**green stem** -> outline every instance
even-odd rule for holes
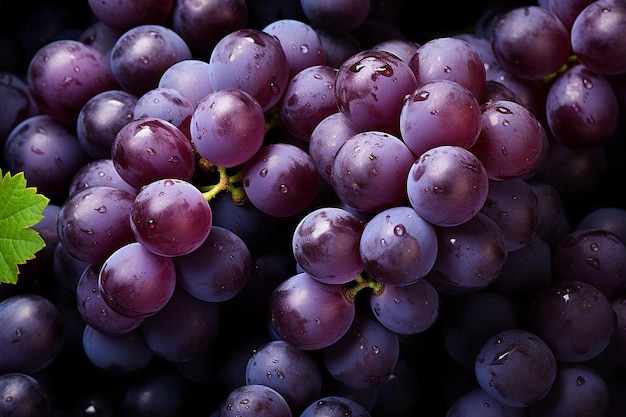
[[[244,190],[239,184],[242,182],[242,171],[238,170],[234,175],[229,175],[225,167],[218,167],[216,169],[219,175],[219,179],[217,184],[201,187],[199,188],[207,202],[209,202],[221,192],[226,191],[230,193],[234,203],[238,205],[244,204],[247,200]]]
[[[349,302],[354,302],[358,293],[362,290],[367,288],[371,289],[374,295],[381,295],[384,289],[384,284],[377,281],[364,272],[356,277],[353,281],[343,286],[344,295]]]

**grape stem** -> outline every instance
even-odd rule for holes
[[[383,293],[384,287],[383,283],[378,282],[368,275],[368,274],[364,272],[358,275],[354,280],[347,284],[343,286],[343,292],[346,299],[350,302],[354,303],[357,295],[360,291],[366,288],[371,289],[374,295],[379,295]]]
[[[238,170],[235,174],[229,175],[226,168],[217,166],[216,169],[219,175],[219,179],[217,184],[210,185],[199,188],[207,202],[209,202],[221,192],[224,191],[229,192],[233,201],[236,205],[242,205],[246,203],[247,199],[245,192],[241,186],[236,184],[241,184],[242,180],[242,171]]]

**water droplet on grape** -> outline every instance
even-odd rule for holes
[[[444,70],[443,68],[444,73],[449,73],[453,70],[448,66],[444,66]]]
[[[270,94],[274,96],[277,96],[281,94],[281,89],[279,85],[273,82],[271,82],[270,85]]]
[[[150,155],[152,156],[156,155],[156,151],[152,148],[146,148],[146,152]]]
[[[266,168],[263,168],[259,173],[259,174],[261,177],[265,177],[267,175],[268,171]]]
[[[106,206],[101,206],[95,209],[98,213],[105,213],[107,210]]]
[[[309,51],[309,46],[306,44],[302,44],[300,47],[300,52],[304,54],[307,54]]]
[[[423,90],[418,92],[417,92],[414,97],[414,101],[416,102],[420,101],[424,101],[428,99],[430,94],[428,91]]]
[[[590,114],[587,118],[587,122],[592,125],[596,124],[595,123],[595,118],[591,115]]]
[[[41,155],[45,153],[39,148],[35,146],[31,146],[31,150],[33,153]]]
[[[394,234],[397,236],[402,236],[405,232],[406,231],[404,226],[401,224],[394,227]]]
[[[156,221],[153,219],[149,219],[147,222],[148,228],[153,229],[156,227]]]
[[[585,377],[579,376],[578,375],[576,382],[576,386],[581,386],[586,382],[584,378]]]
[[[588,89],[594,88],[593,87],[593,85],[592,81],[587,78],[583,78],[582,81],[583,86]]]
[[[149,58],[145,56],[141,56],[139,59],[139,61],[143,64],[148,65],[150,62]]]
[[[502,106],[497,106],[495,110],[499,113],[504,114],[513,114],[513,113],[509,108]]]
[[[380,348],[377,346],[372,346],[372,351],[376,354],[380,353]]]
[[[174,185],[176,183],[173,180],[169,179],[168,179],[164,181],[164,186],[167,187]]]
[[[600,260],[597,258],[591,257],[587,257],[589,258],[585,258],[585,262],[593,267],[594,269],[599,270],[600,268]]]
[[[280,192],[283,194],[289,193],[287,192],[289,191],[287,186],[285,185],[287,184],[281,184],[280,187]]]
[[[168,162],[172,163],[176,163],[179,162],[179,158],[176,156],[171,156],[168,160]]]

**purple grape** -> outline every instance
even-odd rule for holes
[[[566,64],[570,50],[570,39],[568,30],[557,16],[547,8],[536,5],[515,7],[499,16],[493,29],[491,41],[494,54],[503,69],[516,77],[535,80],[547,76],[556,71]]]
[[[423,43],[408,63],[416,78],[420,87],[434,81],[447,80],[456,82],[464,87],[478,100],[482,95],[486,80],[486,71],[484,63],[480,54],[471,44],[462,38],[452,37],[439,37]]]
[[[426,275],[432,268],[437,258],[437,236],[434,226],[423,218],[410,207],[402,206],[397,206],[380,211],[366,223],[360,238],[359,249],[363,265],[368,275],[378,282],[394,286],[410,285],[415,283]]]
[[[488,80],[496,81],[507,87],[515,93],[517,99],[510,101],[515,101],[528,109],[537,119],[543,126],[547,126],[546,113],[546,101],[548,88],[538,80],[525,79],[514,76],[504,70],[504,69],[500,68],[493,71]]]
[[[0,71],[0,108],[4,109],[0,117],[0,143],[4,146],[4,140],[8,136],[15,126],[27,118],[38,114],[39,110],[34,100],[31,96],[27,85],[19,75],[6,71]]]
[[[99,51],[86,44],[73,40],[60,40],[51,42],[39,49],[31,59],[28,69],[26,80],[30,94],[41,111],[61,123],[74,124],[81,109],[87,101],[97,94],[118,87],[112,68],[106,56]]]
[[[335,96],[339,110],[346,115],[352,125],[361,132],[369,130],[379,130],[395,135],[399,135],[399,119],[405,96],[415,90],[418,84],[414,74],[408,64],[392,53],[380,49],[362,51],[346,59],[338,69],[335,81]]]
[[[51,365],[60,354],[64,346],[65,336],[65,324],[60,310],[49,299],[34,293],[14,294],[0,301],[0,321],[2,325],[0,329],[0,349],[3,353],[0,359],[0,374],[15,372],[29,374],[34,374],[45,369]],[[6,403],[4,396],[2,403]]]
[[[195,109],[195,105],[191,103],[188,99],[177,90],[164,87],[156,87],[144,93],[137,101],[133,111],[133,119],[151,118],[158,118],[167,121],[175,126],[188,136],[190,121],[193,113]]]
[[[392,53],[400,58],[405,62],[409,63],[414,54],[416,53],[420,46],[420,44],[411,40],[406,39],[402,38],[392,38],[383,40],[373,45],[371,49],[378,50],[378,49],[386,51]]]
[[[320,38],[326,57],[326,64],[335,68],[339,68],[347,59],[361,51],[361,45],[357,39],[350,33],[336,33],[316,28],[315,30]]]
[[[335,395],[325,396],[314,401],[300,414],[300,417],[342,417],[346,416],[357,417],[370,417],[370,414],[365,407],[364,407],[352,398]]]
[[[398,205],[403,205],[406,201],[406,179],[415,157],[408,147],[396,136],[380,131],[366,131],[354,135],[340,146],[333,159],[331,169],[331,188],[344,203],[358,210],[373,213]]]
[[[85,325],[82,341],[84,352],[91,364],[98,369],[105,371],[114,375],[126,375],[142,369],[145,369],[156,356],[146,343],[139,328],[125,334],[119,335],[114,335],[103,333],[88,325]]]
[[[248,359],[245,372],[246,384],[261,384],[272,388],[282,395],[294,412],[301,411],[320,395],[322,387],[322,378],[320,369],[315,357],[311,352],[299,349],[282,340],[273,340],[255,349]]]
[[[130,226],[135,237],[143,247],[157,255],[171,257],[189,254],[201,246],[211,231],[212,223],[212,210],[202,193],[191,183],[182,180],[169,178],[155,181],[143,187],[135,197],[130,209]]]
[[[445,417],[459,417],[470,416],[493,417],[528,417],[528,412],[525,407],[516,407],[503,404],[497,400],[491,395],[480,388],[474,388],[462,395],[454,401],[447,410]]]
[[[358,389],[369,389],[378,387],[389,378],[396,366],[400,352],[400,342],[397,334],[384,326],[368,312],[357,311],[355,318],[349,329],[338,341],[323,349],[323,361],[330,375],[349,386]]]
[[[480,106],[490,101],[495,101],[502,100],[513,101],[521,104],[522,102],[515,92],[508,86],[500,82],[495,80],[490,79],[485,82],[485,88],[479,100]]]
[[[400,130],[402,139],[415,155],[420,155],[429,150],[438,146],[449,145],[459,146],[468,149],[474,144],[480,134],[482,123],[482,115],[480,106],[475,96],[464,86],[454,81],[442,79],[425,83],[408,95],[403,105],[400,116]]]
[[[481,388],[498,402],[510,407],[527,407],[536,404],[545,398],[555,382],[557,371],[557,360],[545,341],[532,332],[517,328],[510,328],[496,333],[487,339],[476,356],[475,369],[476,378]]]
[[[313,0],[301,0],[300,3],[305,16],[310,21],[312,25],[321,29],[337,33],[347,33],[359,27],[366,19],[368,15],[372,1],[370,0],[350,0],[338,2],[321,2]]]
[[[76,40],[86,44],[101,52],[101,53],[110,58],[110,53],[117,39],[123,34],[124,30],[122,29],[116,29],[106,24],[101,20],[95,20],[92,24],[87,27],[77,36]]]
[[[103,299],[111,308],[120,314],[132,317],[147,317],[156,313],[166,305],[174,292],[176,281],[176,272],[172,258],[157,255],[147,250],[138,242],[132,242],[118,249],[110,255],[102,265],[98,280],[98,288]]]
[[[48,387],[42,382],[27,373],[15,372],[7,372],[0,376],[0,396],[3,400],[0,404],[0,413],[4,416],[22,416],[26,417],[31,416],[47,416],[52,415],[52,397]]]
[[[347,300],[340,285],[334,285],[323,283],[315,279],[305,272],[301,272],[288,278],[275,287],[269,299],[269,310],[271,318],[271,326],[280,338],[300,349],[307,350],[314,350],[323,348],[331,345],[340,339],[349,329],[355,314],[355,304]]]
[[[563,197],[555,186],[537,176],[535,176],[528,181],[538,199],[539,205],[539,224],[537,234],[547,243],[551,245],[571,231],[570,221],[565,211]]]
[[[579,62],[589,69],[602,74],[618,74],[626,71],[626,46],[622,41],[626,31],[626,6],[621,0],[599,0],[590,3],[578,14],[571,27],[571,47]]]
[[[283,143],[264,145],[243,165],[243,181],[244,189],[249,200],[254,206],[262,212],[275,217],[287,217],[301,213],[314,199],[318,189],[319,177],[316,167],[311,158],[305,151],[294,145]]]
[[[488,82],[491,78],[491,75],[502,69],[495,56],[492,47],[490,37],[485,37],[481,36],[477,33],[469,33],[465,32],[452,36],[463,40],[470,44],[479,55],[485,68],[485,75]],[[476,98],[480,100],[480,97]]]
[[[68,252],[73,256],[85,262],[92,264],[102,264],[108,256],[125,244],[132,243],[135,239],[128,219],[135,199],[135,195],[123,190],[108,185],[101,185],[84,188],[75,192],[66,199],[61,207],[57,222],[57,229],[60,241]]]
[[[249,281],[252,268],[252,256],[246,244],[233,232],[227,229],[213,225],[207,237],[199,247],[188,254],[174,257],[174,261],[177,271],[177,281],[190,295],[207,302],[221,302],[231,299],[240,293]]]
[[[547,8],[555,15],[559,18],[566,28],[570,31],[576,18],[584,8],[596,0],[541,0],[544,2],[539,2],[541,6]]]
[[[289,80],[289,65],[284,51],[278,38],[260,30],[246,28],[233,31],[222,37],[212,50],[209,59],[209,73],[211,84],[214,90],[227,88],[240,89],[248,93],[257,100],[264,112],[268,110],[278,103],[283,95]]]
[[[191,59],[183,60],[175,63],[166,69],[159,80],[158,88],[172,88],[182,94],[195,108],[206,95],[213,91],[210,81],[209,74],[209,63],[203,59]]]
[[[161,24],[166,22],[170,16],[175,0],[169,0],[162,1],[158,0],[122,0],[114,2],[104,2],[96,0],[87,0],[91,11],[96,19],[102,22],[109,27],[120,30],[126,30],[139,25],[146,24]]]
[[[443,226],[453,226],[462,224],[476,215],[484,205],[488,194],[489,186],[488,175],[482,162],[470,151],[462,147],[454,145],[442,145],[430,149],[422,154],[413,162],[407,175],[406,190],[410,204],[420,217],[434,225]]]
[[[626,209],[621,207],[613,206],[608,206],[595,209],[589,212],[581,219],[576,227],[578,229],[600,229],[615,234],[622,242],[626,244]]]
[[[120,36],[111,50],[110,65],[114,78],[122,89],[138,97],[150,90],[158,87],[159,81],[163,74],[171,65],[184,60],[192,58],[191,51],[185,42],[177,32],[165,26],[157,24],[144,24],[130,28]]]
[[[168,416],[183,415],[189,412],[191,397],[187,382],[176,370],[169,368],[150,370],[150,371],[140,375],[130,383],[123,396],[122,404],[125,415],[134,415],[139,416],[143,415],[156,414],[158,416]]]
[[[217,338],[220,321],[220,313],[216,303],[202,301],[188,293],[182,287],[177,286],[167,304],[156,313],[145,319],[141,326],[142,333],[147,344],[153,352],[161,358],[171,362],[182,362],[197,358],[214,345]],[[182,322],[180,317],[186,317]]]
[[[73,177],[69,186],[68,195],[71,195],[80,190],[95,186],[110,186],[129,193],[134,196],[139,191],[134,187],[130,186],[119,174],[115,168],[113,161],[108,157],[103,159],[96,159],[89,162],[79,169]]]
[[[79,259],[70,254],[68,250],[64,248],[61,242],[58,242],[54,249],[52,261],[52,271],[55,278],[61,287],[65,289],[70,293],[75,293],[77,288],[78,283],[84,271],[90,264]]]
[[[528,319],[531,330],[545,341],[550,347],[559,362],[580,363],[590,360],[600,354],[608,345],[615,328],[616,320],[616,315],[608,298],[598,289],[587,282],[568,280],[561,280],[552,283],[544,288],[534,299],[528,311]]]
[[[111,157],[111,147],[119,130],[133,119],[133,114],[138,98],[134,95],[122,90],[108,90],[93,96],[84,104],[79,113],[76,124],[76,135],[85,152],[93,159],[103,159]]]
[[[78,312],[86,324],[99,331],[106,334],[116,335],[127,334],[139,327],[144,321],[144,317],[129,317],[118,313],[110,307],[104,300],[100,293],[98,286],[98,281],[99,273],[101,268],[96,265],[88,265],[83,271],[79,279],[75,290]]]
[[[139,190],[144,186],[152,182],[166,178],[173,178],[190,181],[195,173],[196,161],[192,144],[188,137],[178,128],[164,119],[149,117],[131,121],[122,127],[117,134],[112,145],[111,158],[118,173],[128,184]]]
[[[287,402],[284,397],[275,390],[266,385],[258,384],[246,384],[231,391],[224,400],[219,410],[219,417],[292,417],[292,413]]]
[[[240,89],[224,88],[209,93],[202,99],[192,114],[190,124],[190,135],[196,151],[202,157],[217,166],[232,167],[243,164],[249,160],[262,146],[265,135],[265,119],[263,111],[257,100],[248,93]]]

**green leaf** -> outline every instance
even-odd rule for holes
[[[0,169],[0,283],[17,283],[19,272],[19,266],[34,258],[36,253],[45,247],[45,242],[38,232],[32,227],[42,220],[44,211],[50,199],[37,193],[36,188],[28,187],[23,172],[13,175],[6,173],[3,177]]]

